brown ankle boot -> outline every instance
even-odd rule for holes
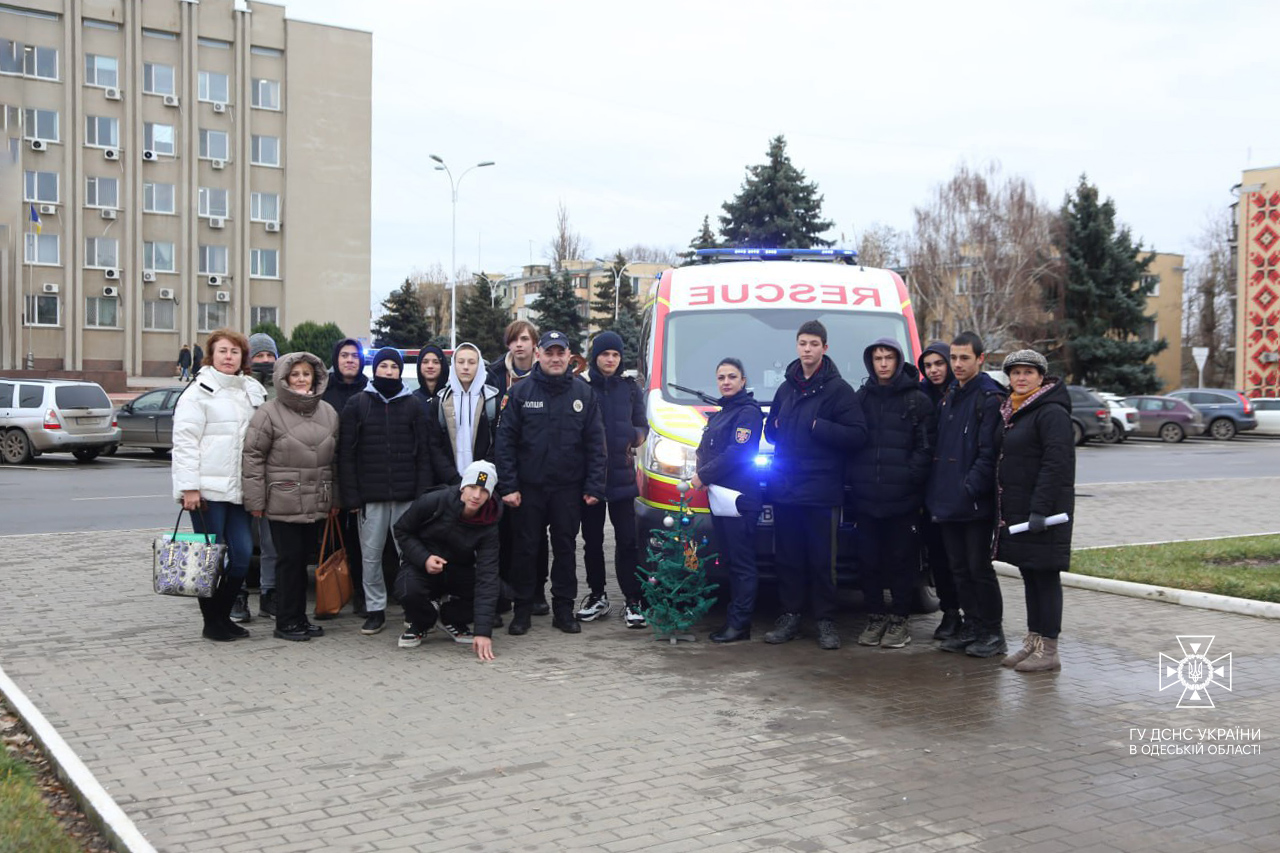
[[[1058,640],[1041,637],[1037,636],[1037,648],[1024,660],[1015,666],[1015,671],[1024,673],[1054,671],[1059,670],[1061,666],[1057,652]]]
[[[1030,632],[1024,638],[1023,644],[1021,648],[1005,657],[1002,661],[1002,666],[1010,668],[1014,668],[1032,654],[1035,649],[1035,642],[1039,637],[1038,633]]]

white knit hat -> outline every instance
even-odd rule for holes
[[[497,482],[497,476],[496,469],[492,463],[484,460],[476,460],[469,464],[464,471],[460,488],[464,488],[469,485],[478,485],[485,489],[491,494],[495,493]]]

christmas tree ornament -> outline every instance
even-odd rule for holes
[[[681,518],[681,525],[684,527],[689,527],[692,521],[692,517],[687,515]]]
[[[690,488],[690,482],[682,480],[678,483],[677,488],[681,495],[685,495]]]
[[[674,517],[668,515],[663,518],[663,526],[668,529],[673,528],[675,524]]]

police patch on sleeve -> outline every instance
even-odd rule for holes
[[[583,401],[579,399],[575,399],[573,403],[573,407],[574,411],[579,413],[583,411],[584,406]]]
[[[735,441],[740,444],[746,444],[750,439],[753,431],[747,427],[738,427],[735,431]]]

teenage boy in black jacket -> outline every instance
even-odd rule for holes
[[[964,623],[952,638],[942,641],[941,650],[983,657],[1002,655],[1008,650],[1002,630],[1002,595],[992,564],[996,495],[995,469],[1003,428],[1000,407],[1005,395],[1002,388],[982,370],[985,349],[979,335],[966,331],[957,336],[950,345],[951,367],[957,381],[945,396],[939,409],[937,443],[925,502],[934,520],[939,523],[948,560],[964,614]]]
[[[536,363],[529,377],[508,390],[499,417],[498,452],[499,490],[507,506],[516,509],[511,581],[516,597],[508,634],[521,635],[528,632],[534,602],[538,545],[550,529],[552,561],[551,572],[553,625],[568,634],[581,632],[573,609],[577,591],[576,546],[583,504],[592,505],[605,498],[606,447],[598,402],[589,384],[568,372],[568,336],[551,330],[540,337]]]
[[[960,603],[942,539],[941,529],[923,506],[920,514],[921,540],[925,562],[932,578],[943,616],[933,635],[934,640],[946,640],[954,636],[961,626]],[[936,442],[937,415],[946,392],[955,381],[950,365],[950,347],[945,342],[937,341],[928,345],[917,362],[921,376],[920,388],[932,403],[931,426]]]
[[[788,366],[784,383],[778,388],[765,423],[765,436],[775,445],[770,490],[774,502],[776,557],[779,591],[783,612],[764,640],[772,644],[784,643],[800,636],[800,625],[806,600],[817,623],[820,647],[831,651],[841,645],[834,618],[836,612],[835,545],[844,488],[843,476],[847,455],[865,444],[867,434],[863,415],[852,388],[842,379],[834,363],[827,355],[827,331],[821,323],[812,319],[801,326],[796,337],[798,358]]]
[[[607,450],[606,500],[582,508],[582,531],[586,575],[589,591],[576,614],[578,621],[593,621],[607,616],[612,610],[605,589],[604,530],[606,511],[615,537],[614,566],[618,583],[625,600],[623,618],[628,628],[645,628],[646,621],[641,613],[641,586],[637,574],[638,562],[634,502],[638,494],[635,467],[635,447],[643,442],[648,432],[642,392],[634,381],[621,375],[623,340],[615,331],[603,331],[592,341],[588,378],[601,410]]]

